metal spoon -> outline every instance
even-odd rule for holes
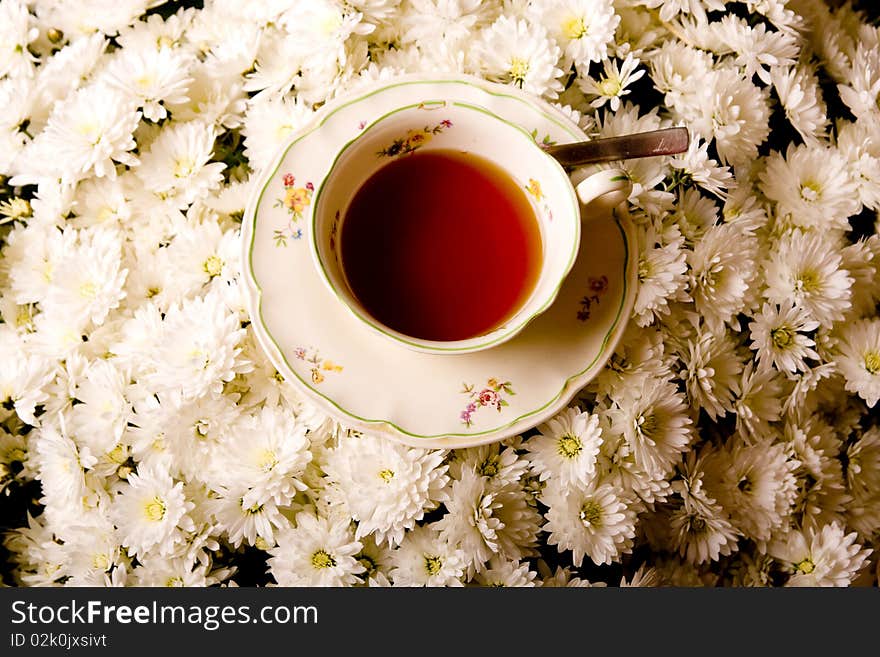
[[[583,165],[646,157],[677,154],[688,150],[689,134],[685,127],[676,127],[658,130],[579,142],[549,146],[545,150],[560,162],[563,167],[574,167]]]

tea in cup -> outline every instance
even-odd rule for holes
[[[370,328],[399,343],[423,352],[443,354],[467,353],[491,347],[511,338],[551,305],[575,261],[581,238],[581,204],[603,196],[615,204],[625,199],[629,184],[619,170],[603,170],[575,185],[558,161],[544,151],[527,131],[478,106],[458,101],[429,100],[400,107],[370,124],[340,150],[325,177],[318,183],[310,212],[310,247],[320,276],[342,303]]]

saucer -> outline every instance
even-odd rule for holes
[[[553,107],[518,90],[461,75],[408,77],[382,82],[323,106],[308,125],[290,137],[255,185],[242,222],[243,270],[248,308],[257,339],[280,374],[331,417],[354,429],[381,435],[408,445],[429,448],[459,448],[489,443],[524,432],[558,413],[605,365],[624,330],[634,304],[636,288],[636,238],[624,213],[587,205],[578,257],[552,305],[509,341],[490,349],[469,354],[443,355],[421,353],[393,343],[356,320],[321,281],[309,251],[305,213],[316,185],[324,176],[339,149],[376,118],[416,99],[440,98],[477,104],[527,130],[540,143],[566,143],[587,138],[577,125]],[[442,104],[437,104],[437,121],[442,121]]]

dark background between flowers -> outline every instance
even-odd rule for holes
[[[39,500],[42,493],[39,481],[23,481],[14,479],[0,497],[0,586],[16,586],[10,554],[2,540],[10,531],[27,525],[27,515],[37,516],[43,512]],[[240,586],[260,586],[273,582],[266,565],[267,552],[248,546],[235,549],[225,543],[214,557],[215,567],[234,567],[236,572],[229,580]],[[628,577],[652,556],[647,547],[637,545],[632,554],[624,555],[621,562],[606,566],[596,566],[587,559],[582,567],[574,569],[575,574],[592,582],[605,582],[609,585],[617,585],[623,576]],[[800,137],[787,121],[774,93],[769,138],[760,148],[760,154],[765,155],[771,150],[784,150],[789,143],[802,143]],[[820,68],[820,85],[830,118],[854,119],[848,108],[841,102],[834,82],[824,76]],[[662,95],[655,90],[649,76],[644,76],[632,86],[631,99],[645,111],[662,104]],[[215,148],[215,159],[233,166],[245,162],[236,132],[231,130]],[[854,241],[873,232],[878,213],[867,209],[850,218],[850,239]],[[706,434],[727,435],[733,431],[733,418],[721,418],[715,423],[702,413],[699,423],[700,431]],[[555,547],[539,544],[540,555],[532,561],[543,560],[552,572],[560,565],[571,565],[567,554],[560,555]],[[203,1],[184,0],[179,2],[169,2],[148,11],[145,16],[156,14],[164,18],[183,8],[203,8]],[[876,0],[853,0],[850,4],[875,25],[880,25],[880,2]],[[35,192],[33,188],[11,189],[4,176],[0,176],[0,202],[16,195],[27,198]],[[754,23],[762,21],[761,17],[749,16],[745,4],[727,2],[725,12],[738,15]],[[880,424],[880,410],[863,415],[863,424]],[[443,514],[442,507],[424,518],[429,522]],[[12,463],[12,471],[17,475],[22,469],[21,463]],[[829,0],[825,3],[835,7],[844,4],[841,0]],[[23,424],[19,429],[22,434],[28,434],[33,428]],[[5,243],[7,230],[0,232],[0,249]]]

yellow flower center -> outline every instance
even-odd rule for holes
[[[786,326],[776,328],[771,331],[771,338],[776,347],[780,349],[787,349],[794,341],[794,331],[790,328]]]
[[[490,478],[496,476],[499,471],[499,463],[500,459],[498,455],[492,455],[488,457],[479,465],[478,470],[479,474]]]
[[[166,511],[166,506],[163,500],[159,496],[155,496],[144,504],[144,514],[147,520],[154,522],[159,522],[164,518]]]
[[[100,571],[106,571],[110,565],[110,561],[105,553],[98,553],[93,556],[92,563],[94,568]]]
[[[572,16],[563,21],[562,28],[563,34],[568,38],[573,40],[582,38],[584,36],[588,33],[588,28],[586,22],[583,17],[578,17]]]
[[[175,161],[175,165],[173,171],[173,175],[177,178],[184,178],[190,176],[193,172],[195,168],[195,162],[189,158],[183,158]]]
[[[877,374],[880,370],[880,353],[872,351],[867,353],[864,360],[865,368],[871,375]]]
[[[576,458],[582,450],[583,446],[581,440],[576,436],[572,434],[565,434],[558,439],[557,448],[559,454],[564,457],[570,459]]]
[[[174,575],[168,578],[165,583],[165,586],[171,588],[180,588],[184,586],[183,579],[179,576]]]
[[[90,281],[91,282],[86,282],[80,285],[79,292],[82,297],[88,299],[94,299],[97,293],[97,287],[95,283]]]
[[[395,474],[392,470],[388,469],[383,469],[377,474],[386,484],[391,482],[390,481],[394,478]]]
[[[277,456],[273,450],[264,449],[259,452],[257,460],[257,464],[260,469],[265,472],[271,471],[279,462]]]
[[[817,291],[820,286],[820,278],[818,274],[815,270],[806,270],[800,274],[797,283],[800,290],[808,293]]]
[[[212,278],[219,275],[222,271],[224,263],[220,257],[214,254],[213,254],[207,258],[203,264],[203,270]]]
[[[821,192],[821,188],[819,184],[813,181],[808,181],[802,184],[800,193],[802,198],[803,199],[809,202],[813,202],[817,200]]]
[[[107,455],[110,460],[118,464],[124,463],[127,459],[125,448],[121,445],[117,445],[114,449],[110,451]]]
[[[602,526],[602,509],[599,504],[592,500],[586,500],[582,505],[579,514],[579,518],[584,525],[589,528],[598,528]]]
[[[795,569],[799,572],[805,574],[809,574],[813,572],[815,568],[814,564],[808,557],[795,565]]]
[[[442,560],[439,556],[435,556],[425,555],[425,569],[429,576],[433,576],[440,572],[442,565]]]
[[[611,97],[619,94],[622,88],[619,80],[611,78],[605,78],[598,85],[600,91],[603,96]]]
[[[514,58],[511,60],[509,70],[509,75],[512,81],[521,87],[530,68],[529,62],[520,58]]]
[[[319,550],[313,554],[311,558],[311,563],[314,568],[319,569],[323,569],[336,566],[336,561],[330,554],[323,550]]]

